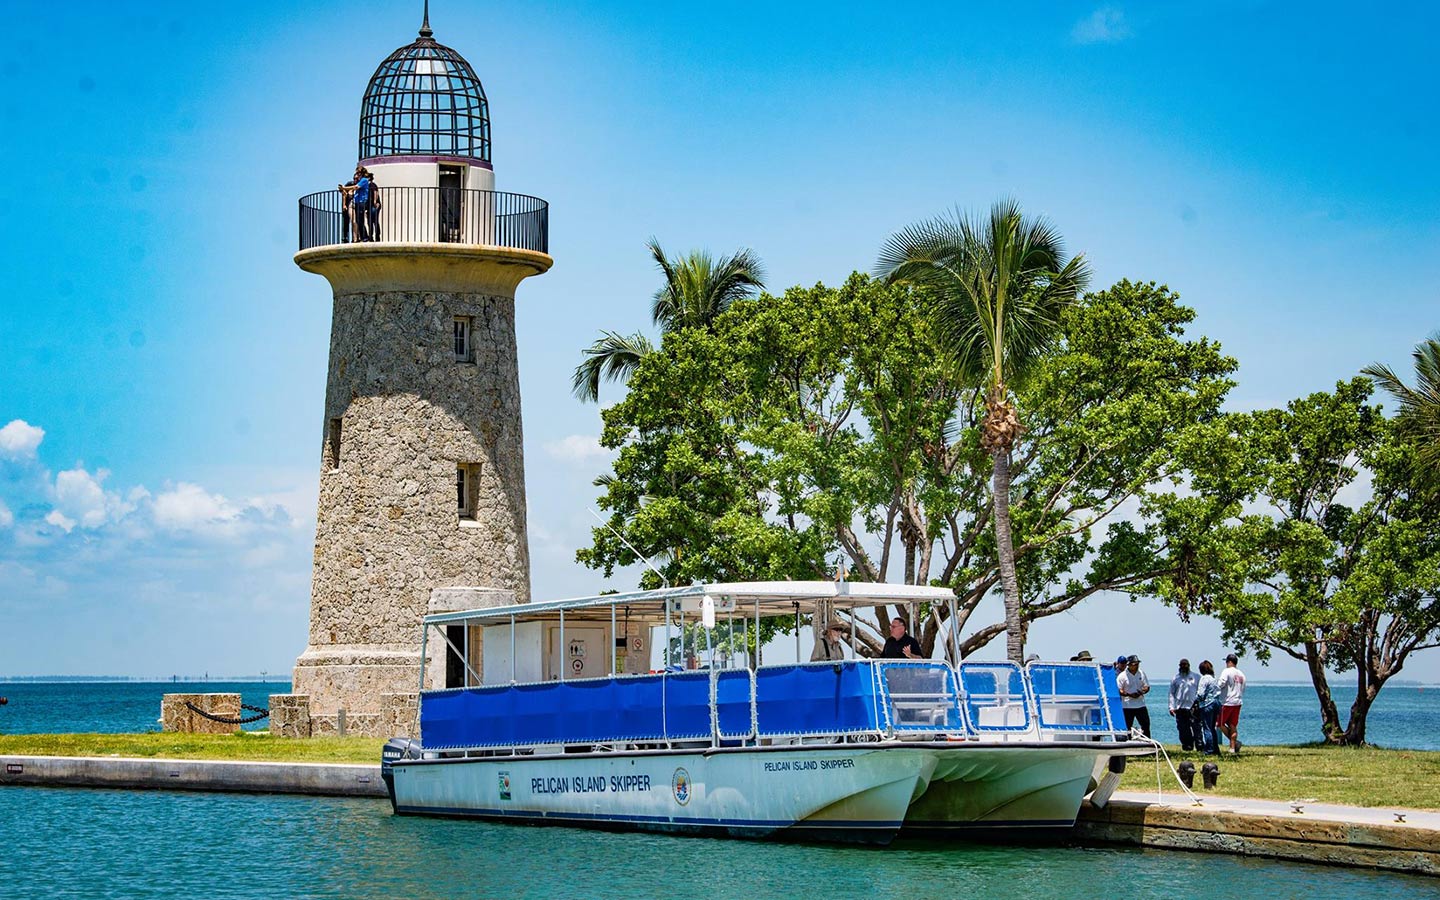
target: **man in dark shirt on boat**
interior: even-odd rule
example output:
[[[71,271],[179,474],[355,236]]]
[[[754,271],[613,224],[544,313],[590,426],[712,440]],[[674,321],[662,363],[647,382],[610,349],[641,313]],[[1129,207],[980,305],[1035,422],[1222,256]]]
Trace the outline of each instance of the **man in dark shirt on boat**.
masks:
[[[907,633],[906,623],[899,617],[892,619],[890,626],[890,636],[886,641],[880,657],[886,659],[924,659],[919,642]]]

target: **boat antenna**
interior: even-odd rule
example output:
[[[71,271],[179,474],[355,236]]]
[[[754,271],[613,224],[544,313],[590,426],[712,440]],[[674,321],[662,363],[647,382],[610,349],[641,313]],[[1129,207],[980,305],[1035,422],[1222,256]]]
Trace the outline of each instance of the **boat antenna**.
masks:
[[[668,589],[670,585],[667,578],[654,566],[649,558],[642,555],[612,526],[593,509],[589,508],[591,515],[613,534],[619,540],[638,558],[642,560],[648,568],[660,578],[663,587]]]

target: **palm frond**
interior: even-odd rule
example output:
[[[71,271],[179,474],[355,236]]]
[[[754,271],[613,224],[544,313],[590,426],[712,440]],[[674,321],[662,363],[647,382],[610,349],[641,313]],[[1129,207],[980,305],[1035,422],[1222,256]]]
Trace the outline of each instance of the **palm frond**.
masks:
[[[742,249],[731,255],[715,259],[705,251],[694,251],[678,259],[668,258],[653,237],[648,245],[664,280],[653,299],[652,320],[665,333],[683,328],[708,326],[735,301],[751,296],[763,288],[764,268],[752,250]]]
[[[653,345],[644,335],[637,333],[628,336],[604,330],[599,338],[584,352],[585,358],[572,375],[572,393],[583,402],[597,402],[601,380],[609,381],[626,380],[645,356],[653,351]]]
[[[1088,283],[1089,269],[1081,256],[1065,260],[1063,243],[1057,231],[1044,219],[1027,220],[1012,198],[995,204],[984,218],[970,217],[958,211],[903,228],[883,244],[875,271],[878,278],[911,283],[930,297],[938,336],[966,375],[987,384],[1020,378],[1058,336],[1061,315]]]
[[[1401,428],[1417,441],[1421,460],[1427,466],[1440,468],[1440,334],[1416,345],[1412,355],[1416,376],[1416,388],[1410,388],[1390,366],[1378,363],[1365,367],[1362,372],[1394,397],[1398,404],[1397,418]]]

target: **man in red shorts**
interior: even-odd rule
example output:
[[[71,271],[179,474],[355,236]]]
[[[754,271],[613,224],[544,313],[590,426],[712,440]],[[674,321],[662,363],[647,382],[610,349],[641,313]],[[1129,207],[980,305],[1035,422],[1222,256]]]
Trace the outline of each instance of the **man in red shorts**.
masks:
[[[1238,657],[1232,653],[1226,656],[1226,666],[1217,681],[1220,690],[1221,704],[1218,719],[1219,730],[1230,740],[1232,754],[1239,754],[1242,745],[1238,737],[1238,726],[1246,680],[1245,675],[1237,667]]]

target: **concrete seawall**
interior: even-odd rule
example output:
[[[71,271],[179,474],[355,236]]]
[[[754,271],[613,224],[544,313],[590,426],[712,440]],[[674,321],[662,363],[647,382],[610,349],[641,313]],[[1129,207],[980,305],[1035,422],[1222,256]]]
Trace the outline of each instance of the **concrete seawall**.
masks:
[[[386,797],[378,765],[116,758],[32,756],[0,756],[0,785],[54,786],[305,794],[335,796]]]
[[[1118,792],[1104,810],[1084,804],[1074,833],[1081,842],[1222,853],[1440,876],[1440,813],[1408,810],[1372,809],[1322,804],[1292,803],[1204,796],[1200,807],[1176,795],[1159,802],[1153,794]]]

